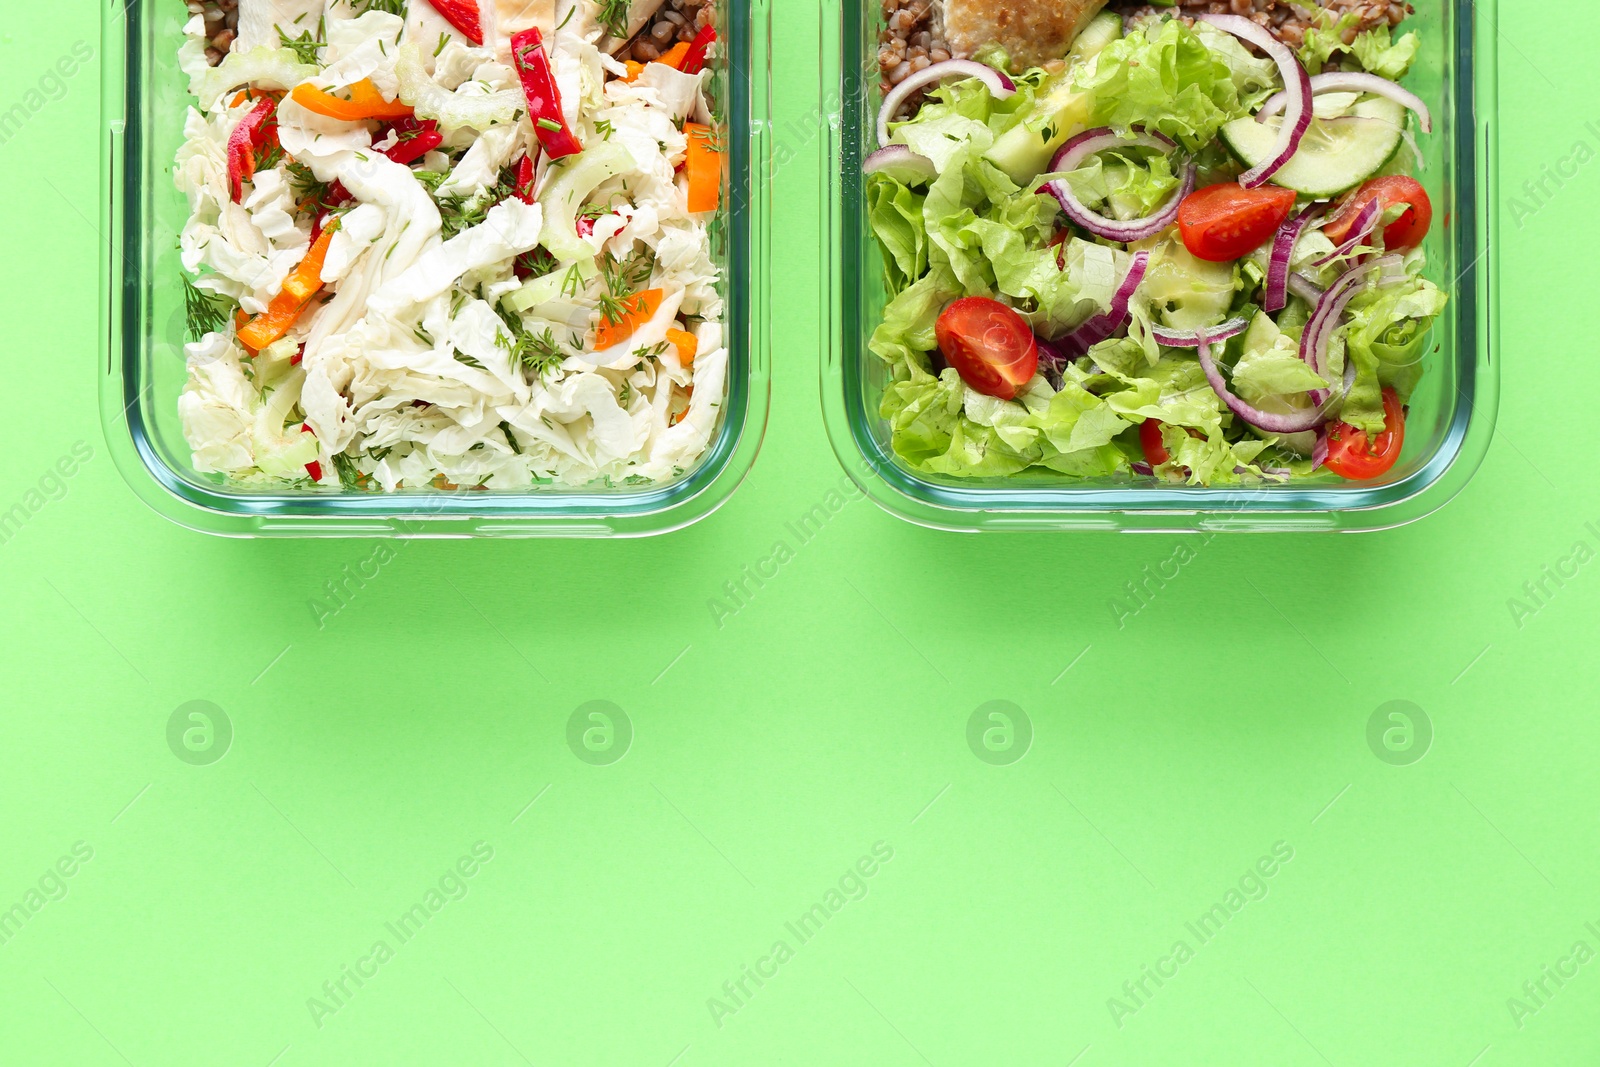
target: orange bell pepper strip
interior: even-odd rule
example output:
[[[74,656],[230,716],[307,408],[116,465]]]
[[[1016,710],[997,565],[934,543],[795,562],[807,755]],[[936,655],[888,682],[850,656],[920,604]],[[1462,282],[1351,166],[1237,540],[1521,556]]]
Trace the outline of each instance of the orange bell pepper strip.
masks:
[[[723,173],[722,148],[716,134],[707,126],[696,123],[685,123],[684,130],[688,141],[685,168],[688,180],[687,211],[695,214],[715,211],[720,206]]]
[[[684,61],[690,53],[691,47],[690,42],[680,42],[661,55],[659,59],[655,61],[680,70]]]
[[[349,86],[350,100],[344,100],[309,83],[296,86],[291,95],[294,101],[314,113],[344,121],[359,121],[369,119],[394,120],[414,117],[414,109],[400,101],[387,101],[369,78]]]
[[[280,339],[295,325],[309,302],[323,287],[321,274],[336,226],[329,226],[321,235],[301,262],[286,279],[282,290],[271,302],[266,312],[254,318],[238,332],[239,340],[249,349],[258,352]]]
[[[247,101],[259,100],[268,97],[281,102],[284,94],[277,90],[259,90],[248,87],[239,91],[229,103],[229,108],[235,108]]]
[[[691,407],[686,405],[684,409],[676,414],[670,419],[669,424],[675,426],[683,421],[689,413]],[[692,403],[692,399],[694,394],[694,387],[691,385],[687,387],[685,398],[686,402]]]
[[[678,351],[680,363],[686,368],[692,367],[698,352],[699,343],[697,337],[691,333],[676,329],[668,329],[666,335],[668,341],[674,345]]]
[[[663,302],[664,292],[658,289],[641,292],[620,301],[622,312],[618,318],[612,319],[603,312],[595,334],[595,351],[602,351],[623,343],[654,316]]]

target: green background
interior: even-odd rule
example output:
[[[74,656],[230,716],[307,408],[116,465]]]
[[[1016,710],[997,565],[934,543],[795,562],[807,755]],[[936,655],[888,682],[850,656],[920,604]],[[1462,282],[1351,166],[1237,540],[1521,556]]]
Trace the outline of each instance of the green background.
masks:
[[[786,133],[799,157],[776,175],[778,298],[771,433],[753,476],[724,511],[678,535],[629,543],[412,543],[223,541],[179,530],[136,503],[107,456],[96,410],[98,64],[90,64],[0,149],[0,312],[6,325],[0,512],[21,500],[80,441],[94,454],[0,551],[4,725],[0,747],[0,909],[23,905],[0,945],[0,1063],[84,1065],[537,1064],[1060,1064],[1504,1065],[1596,1062],[1600,964],[1574,943],[1600,948],[1600,723],[1594,722],[1600,564],[1584,563],[1531,617],[1515,618],[1507,601],[1600,536],[1600,501],[1584,413],[1600,390],[1600,363],[1584,331],[1593,302],[1600,107],[1591,32],[1546,33],[1540,0],[1502,2],[1503,390],[1499,432],[1477,480],[1440,515],[1384,535],[1216,537],[1120,629],[1108,605],[1126,583],[1174,553],[1174,537],[937,535],[852,501],[803,547],[785,528],[843,482],[821,428],[817,385],[819,138]],[[0,110],[19,101],[79,39],[99,49],[93,4],[12,4],[0,40]],[[815,106],[816,8],[784,0],[777,14],[779,124]],[[566,739],[574,710],[600,699],[626,709],[632,748],[611,766],[580,761]],[[992,700],[1023,708],[1033,735],[1021,761],[996,767],[968,747],[968,719]],[[168,747],[168,720],[189,701],[212,701],[232,725],[223,759],[191,766]],[[707,602],[784,538],[795,557],[719,627]],[[1394,766],[1368,744],[1368,720],[1393,700],[1432,731]],[[347,567],[378,571],[321,627],[310,604]],[[1571,175],[1532,217],[1510,221],[1511,194],[1558,165]],[[805,943],[786,928],[842,883],[855,894]],[[1251,896],[1205,944],[1188,927],[1242,883]],[[1521,988],[1570,957],[1577,973],[1536,1003]],[[429,919],[405,944],[386,927],[420,902]],[[335,1003],[322,990],[348,967],[371,974]],[[1135,1000],[1122,989],[1149,966],[1173,975]],[[773,975],[732,1001],[721,987],[758,966]],[[446,877],[474,847],[493,857],[458,882]]]

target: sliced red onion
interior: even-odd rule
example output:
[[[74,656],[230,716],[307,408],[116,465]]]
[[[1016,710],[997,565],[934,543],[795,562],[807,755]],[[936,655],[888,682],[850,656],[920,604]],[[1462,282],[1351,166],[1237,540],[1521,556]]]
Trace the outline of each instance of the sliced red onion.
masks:
[[[1052,387],[1058,390],[1063,387],[1065,366],[1070,360],[1069,356],[1061,349],[1058,342],[1053,342],[1034,334],[1038,350],[1039,360],[1038,367]]]
[[[1111,219],[1087,208],[1076,196],[1065,178],[1046,183],[1045,190],[1055,196],[1070,219],[1095,236],[1121,243],[1129,243],[1149,238],[1168,228],[1176,221],[1182,202],[1194,189],[1197,176],[1196,166],[1191,162],[1186,165],[1180,187],[1163,207],[1149,217],[1132,220]],[[1119,147],[1144,147],[1166,152],[1176,151],[1178,145],[1160,133],[1140,131],[1129,139],[1108,127],[1100,127],[1074,137],[1058,152],[1051,165],[1052,172],[1063,173],[1077,169],[1083,161],[1100,152]]]
[[[1196,348],[1203,342],[1210,344],[1230,339],[1246,331],[1251,321],[1240,316],[1197,332],[1175,331],[1153,326],[1150,333],[1159,345],[1171,348]]]
[[[1273,152],[1265,162],[1241,175],[1238,182],[1245,188],[1257,188],[1264,184],[1294,156],[1313,118],[1311,80],[1292,49],[1255,22],[1238,15],[1197,14],[1195,18],[1256,46],[1275,61],[1285,82],[1284,120]]]
[[[905,102],[918,91],[951,78],[965,79],[976,78],[984,82],[996,99],[1005,99],[1015,94],[1016,88],[1011,78],[997,69],[975,61],[953,59],[931,65],[919,72],[913,73],[888,93],[881,107],[878,124],[878,135],[880,147],[890,144],[889,126]]]
[[[1270,261],[1263,305],[1264,310],[1270,313],[1278,312],[1287,305],[1293,254],[1299,240],[1308,225],[1321,215],[1320,209],[1312,208],[1285,222],[1276,235]]]
[[[1135,462],[1130,465],[1131,470],[1135,473],[1146,476],[1150,476],[1154,474],[1154,469],[1148,462]]]
[[[1299,297],[1314,307],[1321,298],[1325,290],[1302,273],[1293,272],[1288,279],[1288,290],[1294,295]]]
[[[1070,334],[1054,343],[1071,358],[1078,358],[1086,354],[1096,344],[1112,336],[1128,321],[1130,300],[1146,275],[1151,257],[1149,252],[1141,251],[1134,256],[1128,273],[1114,295],[1110,310],[1089,320]]]
[[[938,171],[933,161],[913,151],[907,146],[898,144],[882,148],[867,156],[863,164],[863,172],[867,174],[882,173],[906,184],[932,180],[938,177]]]
[[[1327,378],[1327,355],[1332,335],[1337,329],[1344,311],[1374,270],[1380,271],[1380,284],[1393,284],[1403,277],[1403,257],[1393,255],[1360,265],[1343,274],[1320,298],[1302,335],[1300,356],[1320,376]],[[1346,361],[1346,392],[1353,377],[1353,362]],[[1325,401],[1325,390],[1314,390],[1311,395],[1319,404]],[[1390,278],[1390,268],[1399,265],[1402,269],[1402,275]]]
[[[1329,454],[1329,430],[1326,423],[1318,432],[1312,455],[1312,473],[1324,466]]]
[[[1209,340],[1202,340],[1197,349],[1200,362],[1211,388],[1238,418],[1269,433],[1282,434],[1298,433],[1313,429],[1325,421],[1323,404],[1318,403],[1303,413],[1288,415],[1266,412],[1243,401],[1230,391],[1211,354]]]
[[[1394,82],[1366,72],[1329,72],[1309,78],[1312,97],[1338,92],[1358,92],[1382,96],[1402,105],[1418,115],[1420,127],[1424,133],[1432,133],[1431,114],[1425,103],[1418,97]],[[1283,112],[1288,102],[1288,94],[1281,92],[1268,99],[1256,116],[1260,120]]]
[[[1384,210],[1384,206],[1380,198],[1374,198],[1362,207],[1355,217],[1349,237],[1331,252],[1315,261],[1312,265],[1318,268],[1325,266],[1346,255],[1366,242],[1375,232]]]

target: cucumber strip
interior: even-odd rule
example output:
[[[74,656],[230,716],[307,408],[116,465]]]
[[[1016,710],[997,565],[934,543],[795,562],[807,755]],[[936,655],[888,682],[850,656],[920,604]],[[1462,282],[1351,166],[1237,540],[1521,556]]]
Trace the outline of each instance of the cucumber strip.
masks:
[[[1377,173],[1391,160],[1401,145],[1408,115],[1402,105],[1381,97],[1370,97],[1355,104],[1348,115],[1330,119],[1314,119],[1294,157],[1271,178],[1272,182],[1307,196],[1322,199],[1340,195]],[[1234,121],[1222,127],[1221,136],[1235,157],[1252,168],[1268,158],[1275,147],[1281,119],[1273,118],[1261,122],[1253,117]]]

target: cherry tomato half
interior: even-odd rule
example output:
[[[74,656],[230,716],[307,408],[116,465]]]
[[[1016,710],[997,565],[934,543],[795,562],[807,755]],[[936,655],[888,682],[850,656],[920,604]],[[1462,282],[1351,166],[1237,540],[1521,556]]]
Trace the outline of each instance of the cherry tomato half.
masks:
[[[1384,389],[1385,428],[1371,444],[1366,433],[1341,421],[1329,432],[1327,465],[1329,470],[1349,480],[1369,480],[1387,473],[1395,464],[1403,448],[1405,433],[1405,412],[1394,389]]]
[[[1297,195],[1291,190],[1272,186],[1246,190],[1234,182],[1205,188],[1188,195],[1180,206],[1178,223],[1185,246],[1197,258],[1212,262],[1229,262],[1239,259],[1271,239],[1293,210]]]
[[[1036,375],[1039,359],[1038,342],[1027,322],[1012,308],[989,298],[969,297],[955,301],[941,315],[936,325],[937,342],[946,360],[975,391],[1004,400],[1012,400]]]
[[[1171,457],[1165,446],[1161,432],[1163,423],[1154,419],[1147,419],[1139,426],[1139,437],[1143,453],[1147,462],[1155,468],[1169,462]]]
[[[1419,246],[1429,231],[1433,217],[1431,201],[1423,187],[1412,178],[1403,176],[1387,176],[1370,180],[1343,201],[1333,219],[1324,228],[1325,235],[1338,246],[1350,238],[1357,217],[1372,200],[1380,200],[1383,212],[1401,204],[1407,205],[1406,211],[1384,229],[1384,244],[1388,251],[1405,251]]]

